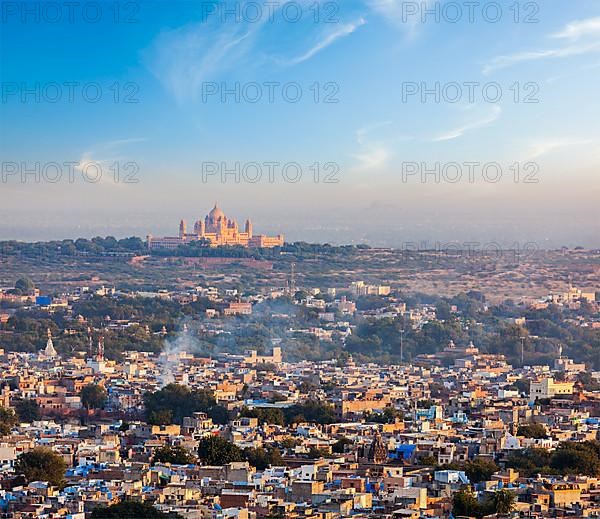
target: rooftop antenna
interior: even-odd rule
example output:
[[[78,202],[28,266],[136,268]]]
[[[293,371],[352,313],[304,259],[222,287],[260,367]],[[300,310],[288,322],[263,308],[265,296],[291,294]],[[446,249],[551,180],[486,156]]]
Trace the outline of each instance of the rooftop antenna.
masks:
[[[521,342],[521,362],[522,368],[524,365],[524,344],[525,338],[524,336],[520,336],[519,338]]]
[[[400,331],[400,364],[403,365],[403,338],[405,331],[406,330],[402,329]]]
[[[292,295],[294,295],[296,291],[295,267],[296,266],[295,262],[292,262],[291,265],[290,287],[290,291]]]
[[[100,335],[98,342],[98,353],[97,360],[99,361],[103,361],[104,359],[104,337]]]

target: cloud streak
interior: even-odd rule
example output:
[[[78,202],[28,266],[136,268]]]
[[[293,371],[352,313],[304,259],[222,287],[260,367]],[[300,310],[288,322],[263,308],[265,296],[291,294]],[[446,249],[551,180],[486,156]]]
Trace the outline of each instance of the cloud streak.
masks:
[[[328,31],[315,37],[313,33],[316,25],[312,17],[296,24],[280,21],[278,17],[273,15],[274,22],[270,17],[265,16],[254,22],[229,17],[224,20],[218,16],[213,16],[200,23],[191,23],[178,28],[161,32],[144,53],[144,61],[147,67],[164,86],[180,102],[196,99],[204,83],[217,81],[233,71],[245,71],[266,65],[293,66],[306,62],[332,45],[339,40],[352,34],[367,21],[362,17],[350,22],[327,25]],[[292,31],[299,36],[292,39],[297,48],[295,57],[279,56],[282,38],[289,37]],[[292,0],[286,0],[274,8],[275,12],[281,10]]]
[[[461,137],[466,133],[472,130],[487,126],[496,121],[500,116],[502,112],[501,108],[495,105],[492,109],[491,114],[474,122],[468,123],[453,129],[439,136],[432,139],[432,142],[439,142],[453,140]]]
[[[561,39],[565,38],[572,40],[577,40],[586,35],[600,35],[600,17],[581,20],[569,23],[562,31],[553,35],[553,37]]]
[[[356,21],[351,23],[345,24],[328,34],[310,49],[302,55],[287,61],[279,61],[283,64],[288,65],[297,65],[310,59],[320,52],[328,47],[339,39],[352,34],[360,27],[366,24],[365,18],[361,18]]]
[[[422,18],[422,13],[429,9],[431,5],[437,2],[442,3],[446,0],[422,0],[419,2],[406,2],[406,0],[368,0],[367,5],[372,11],[386,19],[390,23],[398,27],[405,28],[411,38],[416,35],[419,24],[424,25]],[[412,4],[411,9],[417,4],[417,11],[413,13],[413,11],[408,9],[408,4]]]
[[[358,151],[350,156],[357,161],[354,171],[363,172],[380,170],[388,165],[390,161],[394,156],[394,147],[403,142],[413,140],[413,138],[408,136],[398,135],[392,130],[387,129],[392,125],[392,121],[384,121],[359,128],[356,132],[355,139],[358,146]]]
[[[557,138],[550,138],[534,142],[531,147],[528,156],[529,160],[533,160],[558,150],[563,149],[567,149],[573,147],[592,144],[594,141],[590,139]]]
[[[499,56],[493,59],[483,67],[483,74],[488,75],[495,71],[523,63],[547,59],[571,57],[572,56],[583,55],[600,51],[600,18],[593,18],[589,19],[577,21],[567,24],[560,32],[550,35],[553,40],[565,40],[567,43],[562,46],[538,50],[524,51],[507,55]]]

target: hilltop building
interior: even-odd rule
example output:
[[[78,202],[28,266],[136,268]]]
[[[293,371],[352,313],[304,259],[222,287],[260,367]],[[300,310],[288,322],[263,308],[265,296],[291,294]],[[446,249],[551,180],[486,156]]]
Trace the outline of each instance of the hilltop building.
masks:
[[[204,240],[209,242],[211,247],[234,245],[256,248],[270,248],[284,245],[284,237],[282,233],[276,236],[269,236],[261,234],[254,234],[252,223],[249,219],[246,220],[243,232],[239,227],[236,220],[228,218],[216,204],[203,221],[199,220],[195,222],[193,232],[188,234],[186,220],[180,220],[179,233],[177,237],[155,237],[148,235],[147,240],[149,249],[175,249],[183,244]]]
[[[530,386],[530,398],[533,402],[536,398],[544,399],[553,398],[558,396],[573,395],[574,382],[557,382],[551,377],[544,377],[535,381],[531,381]]]
[[[571,304],[578,301],[585,301],[589,303],[593,303],[596,298],[596,293],[593,291],[585,292],[577,288],[573,287],[570,284],[567,292],[552,294],[548,298],[551,303],[560,305],[561,304]]]
[[[55,348],[54,347],[51,334],[51,331],[48,327],[47,333],[47,337],[48,337],[45,349],[43,351],[44,356],[49,359],[52,359],[58,356]]]

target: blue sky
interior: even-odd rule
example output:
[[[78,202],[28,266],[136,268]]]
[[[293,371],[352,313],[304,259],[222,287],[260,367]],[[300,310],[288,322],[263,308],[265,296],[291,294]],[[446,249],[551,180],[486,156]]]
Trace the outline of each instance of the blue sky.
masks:
[[[474,8],[472,24],[465,2],[404,2],[393,0],[279,2],[270,20],[265,2],[155,1],[119,2],[119,22],[115,22],[114,2],[100,2],[102,13],[94,24],[78,10],[70,22],[65,6],[58,22],[4,9],[1,30],[1,73],[3,88],[0,152],[3,163],[34,164],[77,162],[75,181],[41,182],[16,174],[3,178],[0,238],[34,239],[99,234],[174,233],[180,216],[190,220],[204,215],[216,199],[232,217],[253,217],[257,230],[285,232],[292,239],[368,242],[394,246],[406,241],[495,241],[505,243],[532,241],[545,245],[600,245],[597,213],[599,147],[600,5],[594,0],[525,2],[501,1],[502,12],[497,23],[484,18],[498,16],[491,1]],[[202,178],[203,162],[234,163],[298,162],[302,169],[301,181],[290,184],[277,172],[273,182],[235,182],[231,176]],[[473,182],[434,182],[432,175],[421,182],[419,174],[402,179],[406,163],[425,163],[432,168],[435,163],[499,163],[503,178],[497,183],[486,182],[478,172]],[[464,95],[456,103],[414,95],[403,101],[403,84],[442,85],[453,82],[460,84]],[[254,103],[228,95],[223,103],[218,93],[202,98],[207,89],[233,89],[237,83],[251,97],[259,84],[263,98]],[[114,183],[109,167],[136,163],[138,183]],[[336,163],[338,183],[313,182],[312,164]],[[75,85],[73,102],[68,101],[68,82],[99,86],[103,95],[97,103],[89,102]],[[512,165],[537,164],[536,183],[514,183]],[[463,83],[498,84],[503,96],[497,101],[485,100],[481,86],[473,86],[473,103]],[[101,164],[103,175],[98,183],[83,182],[78,169],[89,163]],[[285,101],[281,85],[296,84],[303,97],[296,103]],[[61,84],[61,97],[55,104],[47,101],[54,94],[50,83]],[[41,91],[40,103],[31,94],[22,99],[22,87]],[[240,19],[224,14],[224,7],[240,9]],[[440,12],[437,22],[433,13],[421,18],[423,8]],[[273,84],[273,103],[268,102],[269,83]],[[527,94],[538,103],[522,102]],[[339,102],[323,103],[324,95]],[[262,17],[252,7],[261,5]]]

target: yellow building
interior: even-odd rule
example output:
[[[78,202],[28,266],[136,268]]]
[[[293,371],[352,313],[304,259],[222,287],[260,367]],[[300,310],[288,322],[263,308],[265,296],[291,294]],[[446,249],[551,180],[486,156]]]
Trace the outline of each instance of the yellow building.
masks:
[[[571,382],[555,382],[552,377],[546,377],[536,381],[532,381],[530,387],[530,399],[534,400],[537,398],[543,399],[552,398],[556,396],[572,395],[574,384]]]
[[[231,246],[236,245],[257,248],[270,248],[284,245],[284,235],[280,234],[276,236],[254,235],[251,221],[247,219],[242,232],[236,220],[228,218],[216,204],[203,221],[199,220],[195,222],[193,232],[188,234],[186,220],[180,220],[179,232],[178,236],[156,238],[148,234],[148,249],[175,249],[183,244],[203,240],[210,242],[210,246]]]
[[[577,484],[560,483],[552,485],[550,492],[552,503],[554,507],[561,507],[570,506],[581,503],[581,490]]]

